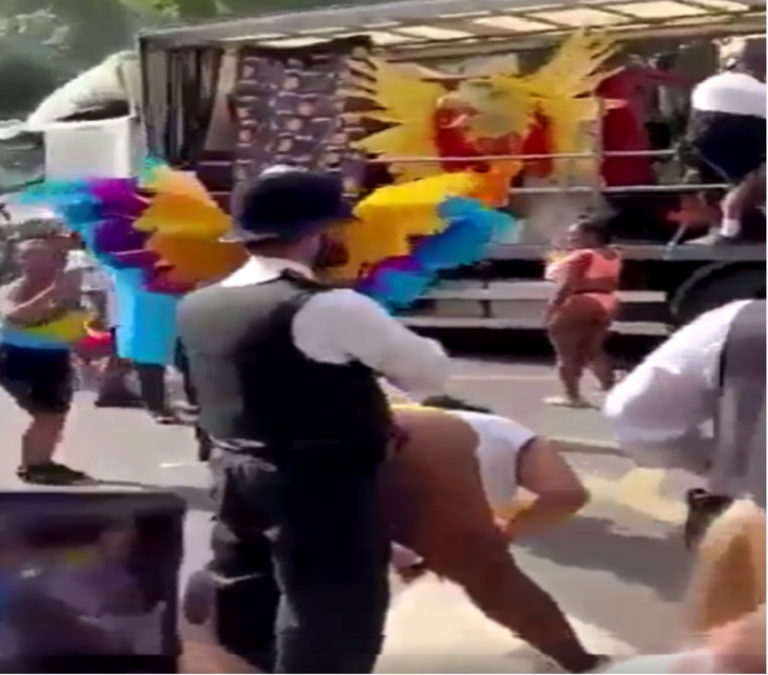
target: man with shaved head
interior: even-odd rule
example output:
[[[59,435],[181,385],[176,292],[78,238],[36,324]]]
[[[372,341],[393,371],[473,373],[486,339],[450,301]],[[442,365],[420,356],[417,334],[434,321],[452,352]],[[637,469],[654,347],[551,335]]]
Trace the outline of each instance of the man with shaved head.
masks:
[[[766,46],[764,37],[738,38],[723,45],[721,53],[723,70],[699,83],[693,91],[691,99],[692,108],[686,142],[693,163],[705,184],[726,182],[730,187],[722,204],[722,219],[718,240],[727,243],[738,239],[742,231],[742,221],[748,210],[757,206],[757,200],[765,196],[766,106]]]

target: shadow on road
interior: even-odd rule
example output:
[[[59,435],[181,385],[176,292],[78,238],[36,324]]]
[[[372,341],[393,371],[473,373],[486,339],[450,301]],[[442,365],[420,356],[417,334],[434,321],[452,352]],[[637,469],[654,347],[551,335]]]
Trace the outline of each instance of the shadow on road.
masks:
[[[534,555],[563,566],[604,572],[624,581],[648,587],[666,601],[679,601],[689,575],[690,559],[678,534],[659,523],[638,527],[636,532],[623,528],[619,530],[615,519],[590,515],[574,518],[569,524],[558,529],[554,535],[520,543],[520,547]],[[658,534],[649,532],[650,528],[658,530]]]

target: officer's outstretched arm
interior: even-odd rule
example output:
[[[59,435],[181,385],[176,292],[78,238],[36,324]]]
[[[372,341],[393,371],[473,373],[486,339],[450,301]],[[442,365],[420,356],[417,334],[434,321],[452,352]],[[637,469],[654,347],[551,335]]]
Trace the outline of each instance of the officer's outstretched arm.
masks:
[[[295,345],[309,357],[322,362],[341,363],[357,361],[375,370],[391,383],[416,397],[444,392],[449,376],[450,359],[439,343],[422,337],[411,331],[374,300],[352,290],[339,289],[313,296],[295,317],[293,327]]]

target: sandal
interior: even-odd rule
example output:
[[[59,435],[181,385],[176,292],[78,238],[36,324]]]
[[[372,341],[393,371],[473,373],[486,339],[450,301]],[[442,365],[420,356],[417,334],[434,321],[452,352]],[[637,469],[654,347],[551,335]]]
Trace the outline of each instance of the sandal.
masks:
[[[25,483],[40,485],[59,486],[71,486],[92,484],[95,481],[85,473],[55,462],[51,462],[44,464],[21,466],[17,469],[17,477]]]
[[[136,409],[145,407],[140,398],[130,393],[118,393],[112,394],[100,395],[94,402],[94,406],[98,408]]]
[[[168,409],[168,410],[149,411],[152,418],[157,424],[164,425],[184,425],[187,423],[179,417],[173,410]]]
[[[544,401],[546,405],[558,407],[564,407],[576,409],[586,409],[594,407],[591,403],[582,398],[573,399],[566,396],[557,396],[547,397]]]

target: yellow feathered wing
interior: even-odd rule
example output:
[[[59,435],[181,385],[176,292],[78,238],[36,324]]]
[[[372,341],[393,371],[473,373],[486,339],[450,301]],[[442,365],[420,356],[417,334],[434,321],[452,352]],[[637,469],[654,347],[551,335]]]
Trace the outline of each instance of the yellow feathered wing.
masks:
[[[368,153],[378,155],[385,159],[414,157],[438,157],[438,152],[433,140],[432,115],[439,98],[446,92],[441,84],[423,80],[412,70],[376,59],[367,73],[371,80],[349,92],[354,97],[364,99],[377,109],[362,113],[364,118],[392,125],[385,130],[372,134],[359,142],[358,147]],[[392,162],[390,169],[402,180],[413,180],[441,174],[442,170],[438,162],[420,163],[404,163]]]
[[[477,174],[456,172],[432,177],[413,182],[382,187],[357,204],[355,211],[358,220],[350,224],[338,233],[345,243],[349,257],[346,266],[333,270],[333,278],[349,280],[357,278],[370,266],[392,257],[403,256],[410,252],[413,237],[426,236],[439,232],[446,224],[438,215],[438,207],[448,197],[469,197],[479,189],[482,179]]]
[[[574,153],[594,150],[594,143],[585,129],[585,123],[598,120],[601,114],[601,106],[613,104],[601,102],[594,94],[600,83],[616,71],[605,69],[606,62],[615,55],[617,48],[616,41],[604,34],[579,31],[566,40],[551,60],[537,71],[525,78],[525,83],[533,98],[551,122],[554,148],[557,153]],[[556,170],[563,171],[575,167],[572,159],[555,162]],[[588,161],[582,168],[595,169],[594,161]]]
[[[245,262],[247,255],[241,244],[221,243],[218,239],[230,229],[231,222],[197,178],[191,174],[158,166],[145,182],[145,186],[156,191],[150,205],[135,225],[136,229],[150,234],[148,247],[156,252],[170,267],[169,277],[173,282],[192,286],[218,278],[232,272]]]

